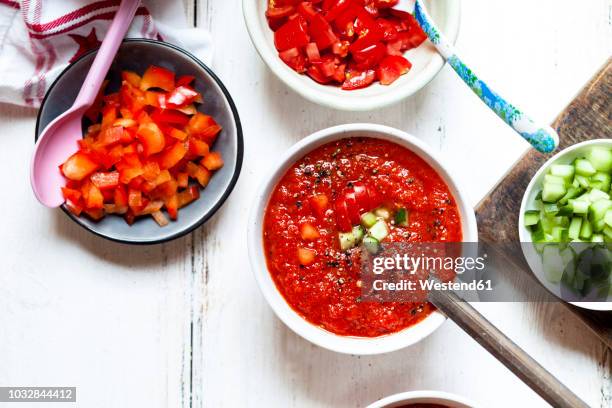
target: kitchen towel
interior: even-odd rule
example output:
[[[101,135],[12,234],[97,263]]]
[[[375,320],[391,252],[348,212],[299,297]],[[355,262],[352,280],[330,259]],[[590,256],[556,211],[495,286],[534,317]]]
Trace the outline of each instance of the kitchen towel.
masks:
[[[49,86],[65,67],[87,51],[99,47],[121,0],[92,1],[88,0],[0,0],[0,102],[33,107],[39,106]],[[170,42],[186,48],[206,63],[210,63],[212,56],[212,42],[209,33],[204,30],[188,27],[182,0],[143,0],[126,37],[157,39]]]

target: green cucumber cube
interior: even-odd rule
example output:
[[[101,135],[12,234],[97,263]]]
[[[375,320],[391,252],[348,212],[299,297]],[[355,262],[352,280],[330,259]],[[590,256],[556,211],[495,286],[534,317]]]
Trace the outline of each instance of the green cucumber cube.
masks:
[[[576,199],[574,200],[570,200],[569,202],[573,209],[573,212],[577,214],[587,214],[590,204],[589,202],[585,200]]]
[[[544,202],[552,203],[557,202],[561,198],[567,193],[565,186],[561,184],[551,183],[544,183],[543,186],[542,198]]]
[[[575,173],[575,168],[571,165],[567,165],[555,164],[553,165],[552,165],[550,170],[550,174],[554,176],[560,177],[570,182],[573,178]]]
[[[408,212],[405,208],[401,208],[396,212],[395,217],[395,224],[399,226],[406,227],[408,226],[409,222],[409,217]]]
[[[575,163],[575,172],[579,175],[587,177],[589,177],[595,174],[597,170],[594,167],[591,162],[585,159],[578,159]]]
[[[356,245],[357,244],[363,239],[365,235],[365,231],[364,227],[360,226],[354,226],[352,230],[352,233],[354,237]]]
[[[339,233],[339,240],[341,249],[344,251],[348,250],[356,246],[357,241],[356,243],[355,237],[352,232],[349,232],[345,233]]]
[[[375,238],[371,236],[366,236],[363,240],[363,244],[367,251],[371,253],[372,254],[376,254],[379,250],[380,246],[380,242]]]
[[[612,209],[608,209],[610,210],[607,210],[605,216],[604,215],[604,220],[606,225],[612,228]]]
[[[574,240],[579,238],[583,220],[579,217],[575,217],[571,220],[569,228],[568,233],[569,238]]]
[[[612,150],[607,148],[599,147],[594,147],[587,152],[587,158],[590,163],[597,171],[606,172],[612,171]]]
[[[606,199],[602,199],[595,202],[590,206],[589,210],[589,214],[591,221],[596,221],[601,220],[605,217],[606,213],[612,206],[612,201]]]
[[[377,218],[375,214],[371,212],[365,212],[361,217],[361,222],[364,227],[369,228],[373,226],[377,221]]]
[[[580,239],[586,240],[590,240],[591,237],[593,233],[592,226],[591,222],[587,220],[583,220],[579,236]]]
[[[539,212],[537,211],[526,211],[525,214],[524,219],[524,223],[525,227],[529,227],[535,225],[539,222]]]
[[[612,182],[612,177],[609,173],[599,172],[591,177],[590,185],[592,188],[596,188],[600,190],[605,192],[609,192]]]
[[[564,178],[552,175],[548,175],[547,173],[544,178],[544,184],[549,183],[557,184],[566,185],[566,181]]]
[[[389,220],[391,217],[391,213],[387,208],[383,207],[380,207],[375,210],[374,209],[374,214],[378,217],[379,217],[385,220]]]
[[[375,225],[371,227],[369,231],[369,235],[375,238],[379,241],[383,241],[389,234],[389,229],[387,223],[383,220],[378,220]]]

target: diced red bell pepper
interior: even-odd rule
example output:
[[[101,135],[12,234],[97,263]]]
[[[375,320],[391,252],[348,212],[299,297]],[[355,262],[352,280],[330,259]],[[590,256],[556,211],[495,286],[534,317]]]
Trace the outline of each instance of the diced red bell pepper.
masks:
[[[177,142],[171,147],[165,150],[162,154],[159,160],[160,167],[163,169],[168,169],[173,167],[183,159],[187,152],[187,148],[183,142]]]
[[[351,45],[349,49],[357,67],[362,70],[374,68],[386,55],[386,48],[384,44],[378,41],[374,42],[370,41],[369,37],[366,36],[358,40]]]
[[[217,170],[223,167],[224,163],[222,156],[219,152],[211,152],[207,154],[201,162],[202,166],[211,171]]]
[[[212,175],[209,170],[203,167],[192,162],[187,162],[187,169],[189,176],[195,179],[199,182],[202,187],[206,187],[208,184]]]
[[[201,157],[206,156],[209,152],[209,147],[207,143],[203,141],[196,138],[190,138],[188,142],[188,150],[190,154],[196,157]]]
[[[199,138],[206,142],[210,147],[213,144],[218,134],[222,129],[212,117],[198,112],[190,120],[186,127],[187,132],[188,134]]]
[[[180,76],[176,81],[176,85],[177,87],[182,86],[188,86],[192,84],[195,80],[195,76],[191,75],[182,75],[184,76]]]
[[[155,123],[151,122],[152,123],[142,123],[139,127],[137,133],[137,137],[140,141],[144,148],[144,152],[145,156],[149,156],[153,154],[161,152],[165,146],[165,139],[163,134],[159,128]]]
[[[140,87],[140,83],[142,79],[141,76],[132,71],[128,71],[126,70],[121,72],[121,76],[123,81],[127,81],[128,83],[134,87],[138,88]]]
[[[63,196],[66,200],[70,200],[74,203],[78,203],[82,195],[82,193],[78,190],[66,187],[62,187],[62,192]]]
[[[164,68],[156,66],[151,66],[145,71],[140,84],[140,88],[143,92],[152,88],[159,88],[164,90],[167,92],[171,92],[175,87],[175,76],[174,72]]]
[[[304,19],[299,17],[288,21],[275,32],[274,37],[275,45],[278,51],[284,51],[293,48],[302,48],[310,42],[310,38],[307,32],[307,25]]]
[[[324,194],[319,194],[310,198],[309,200],[311,207],[319,219],[323,219],[324,218],[329,205],[329,198]]]
[[[177,194],[178,202],[178,207],[181,208],[187,205],[196,200],[200,198],[200,192],[198,187],[194,185],[181,192]]]
[[[151,115],[152,121],[158,124],[169,125],[175,125],[179,127],[185,127],[189,122],[190,118],[189,116],[175,110],[164,110],[156,109]]]
[[[112,171],[110,172],[97,172],[91,175],[91,179],[92,183],[101,190],[113,189],[119,185],[119,171]]]
[[[78,151],[70,157],[61,167],[61,171],[65,177],[71,180],[79,181],[82,180],[98,169],[99,165],[87,155]]]
[[[86,197],[85,207],[88,209],[102,209],[104,205],[104,198],[99,188],[93,183],[87,184],[88,188],[87,199]]]
[[[196,100],[200,96],[198,92],[186,86],[179,86],[170,93],[166,99],[166,105],[171,108],[177,108],[185,106],[190,104]]]

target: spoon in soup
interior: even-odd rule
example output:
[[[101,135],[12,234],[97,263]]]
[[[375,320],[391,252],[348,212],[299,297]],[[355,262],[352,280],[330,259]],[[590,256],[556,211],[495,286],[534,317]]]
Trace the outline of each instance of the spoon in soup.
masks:
[[[111,64],[140,4],[140,0],[122,0],[120,5],[90,69],[72,106],[48,125],[41,134],[32,157],[30,175],[32,188],[37,199],[44,205],[51,208],[59,207],[64,201],[61,188],[65,184],[65,180],[59,169],[60,165],[66,161],[72,152],[76,151],[76,142],[82,138],[82,121],[83,115],[94,102]]]
[[[543,153],[550,153],[556,150],[559,144],[559,138],[557,132],[548,125],[533,120],[522,111],[507,101],[495,92],[466,65],[459,56],[455,47],[438,28],[428,13],[422,0],[399,0],[393,8],[396,10],[411,13],[414,9],[414,14],[417,21],[429,38],[440,54],[449,64],[459,76],[481,100],[507,124],[536,149]]]

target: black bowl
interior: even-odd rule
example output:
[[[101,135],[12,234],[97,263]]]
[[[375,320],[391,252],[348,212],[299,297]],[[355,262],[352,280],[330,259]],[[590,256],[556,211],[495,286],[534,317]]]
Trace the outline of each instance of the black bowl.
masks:
[[[131,226],[126,223],[122,217],[110,215],[97,222],[84,216],[76,217],[62,206],[63,211],[73,220],[86,229],[100,236],[114,241],[132,244],[156,244],[175,239],[192,231],[201,225],[217,211],[228,197],[236,183],[241,169],[243,156],[243,139],[240,121],[237,110],[227,90],[217,76],[203,63],[189,52],[170,44],[158,41],[143,39],[126,39],[122,44],[107,76],[110,81],[107,90],[116,91],[121,84],[120,71],[131,70],[141,74],[151,65],[157,65],[172,70],[178,75],[195,75],[195,89],[203,95],[204,101],[197,109],[212,116],[223,128],[212,149],[222,154],[225,166],[214,174],[209,184],[202,192],[200,199],[180,210],[178,220],[170,223],[164,227],[159,227],[151,217],[140,218]],[[48,123],[71,106],[76,97],[94,59],[96,50],[84,55],[65,69],[51,86],[43,101],[38,115],[36,127],[36,140]]]

